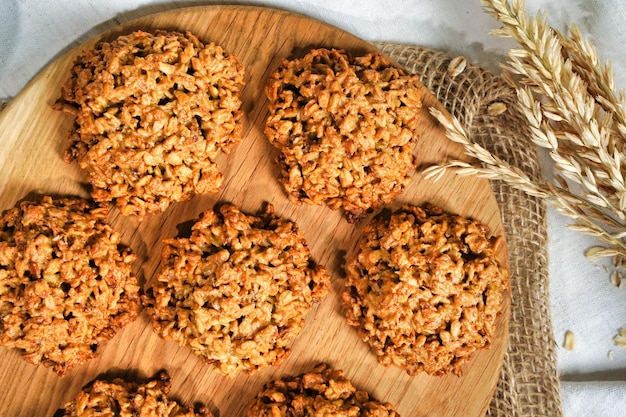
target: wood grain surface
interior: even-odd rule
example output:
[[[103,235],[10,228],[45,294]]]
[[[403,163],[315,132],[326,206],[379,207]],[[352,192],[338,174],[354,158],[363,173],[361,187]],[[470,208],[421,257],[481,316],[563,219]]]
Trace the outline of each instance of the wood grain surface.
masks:
[[[100,357],[60,378],[48,368],[32,366],[21,359],[19,351],[0,349],[0,416],[52,416],[84,386],[98,377],[146,378],[165,368],[173,379],[172,396],[188,404],[205,403],[219,416],[244,416],[249,401],[269,379],[302,373],[321,361],[343,371],[358,388],[369,391],[376,399],[392,402],[402,416],[480,416],[485,413],[497,381],[507,341],[510,294],[505,295],[505,311],[498,321],[496,334],[490,349],[478,352],[464,368],[462,376],[431,377],[426,375],[409,376],[399,369],[382,367],[354,330],[345,323],[341,309],[341,293],[344,283],[343,264],[355,247],[366,219],[358,224],[347,224],[341,213],[322,207],[291,204],[277,181],[278,170],[274,162],[277,154],[262,133],[267,110],[263,89],[266,79],[282,58],[301,55],[311,47],[337,47],[358,54],[375,49],[372,45],[338,29],[305,17],[271,9],[239,6],[206,6],[173,10],[144,17],[114,29],[61,56],[40,73],[0,115],[0,210],[8,209],[22,199],[42,194],[88,196],[85,176],[76,165],[63,162],[62,157],[72,120],[51,108],[75,58],[81,51],[101,40],[109,40],[137,29],[149,30],[164,29],[193,32],[205,42],[214,41],[239,58],[246,70],[246,85],[242,93],[245,114],[244,139],[230,155],[221,157],[218,163],[225,174],[223,190],[217,194],[197,196],[189,201],[172,205],[166,212],[146,218],[143,222],[121,216],[116,209],[111,209],[110,222],[124,240],[139,256],[134,268],[142,285],[150,284],[158,267],[163,238],[176,236],[182,227],[218,202],[232,202],[245,211],[255,214],[266,201],[274,205],[277,214],[295,220],[304,233],[316,260],[327,267],[332,276],[331,293],[307,315],[303,332],[292,345],[292,354],[282,364],[250,376],[222,377],[185,347],[161,339],[154,333],[145,312],[99,349]],[[393,202],[392,209],[406,203],[418,204],[429,201],[449,211],[475,218],[489,225],[494,234],[503,235],[503,230],[497,204],[487,181],[448,174],[437,182],[426,180],[416,171],[408,189]],[[461,149],[447,140],[440,126],[428,113],[429,106],[442,107],[425,88],[421,136],[415,150],[420,166],[462,155]],[[506,248],[501,247],[501,261],[508,266]]]

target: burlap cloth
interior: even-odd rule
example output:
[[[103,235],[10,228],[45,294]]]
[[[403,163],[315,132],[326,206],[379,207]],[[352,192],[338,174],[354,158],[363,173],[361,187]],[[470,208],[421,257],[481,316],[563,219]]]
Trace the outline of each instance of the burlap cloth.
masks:
[[[524,416],[561,416],[558,375],[556,368],[556,350],[549,311],[548,290],[548,274],[546,208],[543,202],[511,187],[500,181],[491,182],[502,216],[509,250],[512,291],[512,300],[509,341],[497,388],[486,415],[511,417]],[[517,107],[515,93],[502,79],[481,68],[469,65],[461,74],[453,76],[448,73],[448,66],[452,58],[444,53],[415,46],[380,43],[375,45],[410,71],[420,75],[422,83],[429,88],[450,113],[460,120],[472,139],[502,159],[522,170],[532,178],[537,178],[541,175],[536,151],[525,138],[528,133],[524,120]],[[504,115],[491,116],[486,109],[493,102],[504,102],[508,109]],[[7,103],[0,103],[1,111]]]
[[[512,300],[509,342],[497,388],[487,414],[491,416],[561,416],[558,373],[556,367],[556,350],[549,311],[546,208],[544,203],[500,181],[491,182],[502,216],[510,257]],[[472,139],[500,158],[517,167],[534,179],[541,176],[536,150],[526,139],[528,130],[517,105],[515,92],[499,77],[481,68],[469,65],[460,75],[453,76],[448,73],[448,66],[452,58],[444,53],[414,46],[380,43],[375,45],[411,72],[420,75],[422,83],[430,89],[447,110],[461,122]],[[507,106],[506,113],[496,116],[489,115],[487,107],[494,102],[504,102]]]

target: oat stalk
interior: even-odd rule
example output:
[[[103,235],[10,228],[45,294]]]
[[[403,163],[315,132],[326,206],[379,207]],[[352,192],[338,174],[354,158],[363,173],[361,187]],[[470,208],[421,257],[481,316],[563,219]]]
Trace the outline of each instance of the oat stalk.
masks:
[[[467,154],[478,161],[480,165],[459,161],[452,161],[428,170],[427,175],[436,176],[451,168],[461,175],[478,175],[485,178],[502,180],[531,195],[543,198],[558,211],[572,219],[571,228],[597,238],[603,245],[589,249],[587,255],[592,258],[614,257],[616,264],[622,264],[626,258],[626,155],[623,150],[626,137],[626,96],[622,90],[616,91],[610,63],[601,64],[595,47],[585,39],[575,25],[570,26],[567,36],[548,25],[544,13],[528,16],[523,0],[481,0],[487,12],[503,25],[491,33],[496,36],[513,38],[519,46],[509,51],[509,60],[503,67],[503,77],[516,89],[519,107],[527,120],[532,143],[547,151],[554,163],[555,171],[553,180],[546,182],[531,181],[523,172],[496,158],[483,148],[471,142],[458,121],[448,119],[440,114],[434,114],[445,127],[449,138],[463,145]]]
[[[544,183],[532,180],[524,172],[495,156],[481,146],[471,141],[461,124],[455,117],[449,118],[438,110],[431,107],[430,112],[439,121],[446,131],[446,136],[452,141],[463,145],[465,154],[480,162],[480,165],[456,160],[424,169],[425,178],[439,178],[448,170],[452,170],[459,175],[471,175],[492,180],[501,180],[530,195],[536,197],[543,198],[559,212],[575,220],[569,227],[583,233],[591,235],[607,245],[607,247],[596,247],[588,252],[589,257],[596,259],[611,256],[626,255],[626,242],[624,238],[625,229],[620,233],[614,233],[601,227],[602,222],[611,221],[611,229],[619,228],[620,224],[604,217],[604,211],[595,206],[583,197],[574,193],[567,189],[548,182]]]

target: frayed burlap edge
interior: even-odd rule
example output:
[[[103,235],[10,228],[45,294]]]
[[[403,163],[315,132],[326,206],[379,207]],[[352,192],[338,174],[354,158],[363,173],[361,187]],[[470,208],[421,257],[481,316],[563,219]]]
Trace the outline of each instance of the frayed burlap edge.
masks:
[[[515,189],[500,180],[491,182],[502,216],[510,257],[512,300],[509,341],[496,391],[487,412],[487,416],[561,416],[558,373],[556,367],[556,350],[549,311],[546,207],[542,201]],[[527,126],[517,104],[515,92],[500,78],[478,67],[469,65],[455,77],[447,70],[453,56],[417,46],[379,43],[377,47],[411,72],[419,75],[423,84],[430,89],[447,110],[461,122],[472,139],[503,160],[520,169],[532,178],[541,178],[536,148],[529,146]],[[508,109],[500,115],[489,115],[488,105],[496,102],[503,102]]]

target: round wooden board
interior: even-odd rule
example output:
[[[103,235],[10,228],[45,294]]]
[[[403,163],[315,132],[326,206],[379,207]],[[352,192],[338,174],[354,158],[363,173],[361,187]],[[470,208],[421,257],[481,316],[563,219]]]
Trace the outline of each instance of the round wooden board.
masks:
[[[375,49],[372,45],[336,28],[302,16],[266,8],[235,6],[204,6],[174,10],[149,16],[127,23],[63,55],[42,71],[0,115],[0,211],[9,208],[21,199],[42,194],[88,196],[85,177],[75,164],[64,164],[62,157],[72,120],[51,108],[75,58],[80,52],[101,40],[109,40],[137,29],[152,30],[157,28],[192,32],[205,42],[214,41],[238,57],[246,69],[246,85],[242,93],[245,115],[244,140],[229,154],[218,161],[226,177],[222,193],[198,196],[189,201],[172,205],[165,213],[149,217],[142,222],[120,216],[116,209],[111,209],[110,222],[139,256],[134,268],[142,285],[149,284],[159,265],[162,238],[175,236],[202,212],[220,202],[232,202],[251,214],[257,212],[265,202],[273,203],[277,214],[296,221],[304,233],[316,260],[327,267],[332,276],[332,292],[309,313],[302,333],[292,345],[292,353],[282,364],[250,376],[222,377],[185,347],[160,339],[153,331],[145,313],[99,349],[100,357],[60,378],[47,368],[33,366],[21,360],[19,351],[0,349],[0,416],[51,416],[88,383],[98,377],[146,378],[165,368],[173,378],[172,396],[188,404],[203,402],[221,416],[244,416],[249,400],[271,379],[306,372],[316,363],[324,362],[343,372],[359,388],[371,392],[376,399],[392,402],[402,416],[480,416],[485,413],[497,381],[507,342],[510,293],[505,295],[505,307],[490,349],[478,352],[464,368],[462,376],[431,377],[426,375],[410,376],[396,368],[384,368],[353,329],[345,323],[341,309],[344,259],[353,252],[365,220],[357,224],[348,224],[340,213],[324,207],[297,206],[289,202],[277,180],[278,170],[274,163],[277,154],[262,133],[267,110],[263,89],[266,79],[282,58],[299,55],[311,47],[337,47],[358,54]],[[392,209],[406,203],[420,204],[427,201],[440,205],[446,210],[475,218],[487,224],[495,235],[504,235],[497,203],[487,181],[448,174],[435,183],[415,173],[411,185],[392,205]],[[415,152],[421,165],[461,156],[463,151],[446,139],[443,130],[428,113],[429,107],[443,108],[425,88],[421,136]],[[502,263],[509,267],[505,244],[500,249]]]

